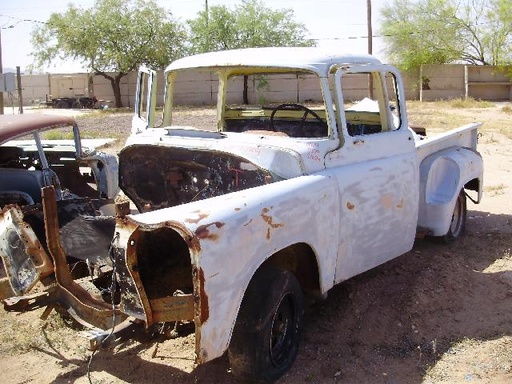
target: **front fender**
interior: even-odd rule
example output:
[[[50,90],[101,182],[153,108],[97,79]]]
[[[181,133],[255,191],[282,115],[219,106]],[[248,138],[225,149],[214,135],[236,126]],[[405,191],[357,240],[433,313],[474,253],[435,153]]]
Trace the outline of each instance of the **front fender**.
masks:
[[[195,292],[196,355],[199,363],[206,362],[222,355],[227,349],[244,293],[253,275],[263,262],[277,252],[293,244],[306,242],[316,254],[319,271],[320,290],[325,291],[332,286],[336,260],[338,196],[335,181],[328,175],[309,175],[295,178],[207,199],[128,217],[140,230],[149,231],[153,228],[183,228],[192,236],[186,242],[195,246],[189,250],[193,271],[198,271],[194,278]],[[147,290],[148,281],[141,281]],[[172,258],[171,252],[165,257]]]
[[[459,147],[452,147],[433,154],[425,158],[420,165],[420,194],[418,227],[428,230],[431,235],[440,236],[447,234],[450,224],[457,197],[461,189],[474,189],[478,195],[476,202],[480,202],[482,194],[483,168],[483,161],[481,155],[472,149]]]

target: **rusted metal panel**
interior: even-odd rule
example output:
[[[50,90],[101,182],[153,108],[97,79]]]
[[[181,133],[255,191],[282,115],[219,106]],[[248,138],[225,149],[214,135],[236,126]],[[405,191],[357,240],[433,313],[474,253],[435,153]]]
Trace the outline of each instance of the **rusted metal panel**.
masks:
[[[73,276],[69,266],[70,260],[61,242],[61,230],[66,229],[59,225],[59,218],[64,213],[68,224],[73,221],[68,215],[77,216],[89,206],[88,201],[72,201],[58,202],[63,206],[58,209],[54,187],[46,187],[42,189],[43,197],[43,213],[38,205],[22,209],[16,206],[5,207],[0,218],[0,252],[6,266],[7,275],[16,297],[9,297],[5,302],[6,309],[22,311],[29,310],[48,305],[50,309],[56,304],[67,310],[70,315],[83,324],[107,329],[123,320],[127,317],[115,307],[115,303],[109,303],[105,301],[100,290],[91,283],[92,275],[81,281]],[[43,292],[33,295],[26,294],[39,280],[48,286]],[[92,260],[97,263],[93,268],[99,268],[106,263],[99,257]],[[43,245],[36,233],[41,227],[45,232]],[[37,221],[39,214],[44,220],[43,224]],[[2,289],[4,295],[12,296],[6,289]],[[108,246],[104,250],[108,260]],[[112,291],[110,301],[115,300]],[[77,204],[81,209],[76,210]],[[29,221],[36,227],[30,226]]]
[[[48,306],[52,307],[55,302],[55,297],[51,294],[55,292],[54,287],[51,287],[45,291],[29,295],[10,297],[3,300],[4,306],[5,311],[12,311],[21,312],[28,311]]]
[[[136,205],[140,211],[148,211],[186,203],[270,183],[276,179],[271,173],[250,163],[246,159],[230,154],[217,151],[197,150],[192,150],[181,148],[170,148],[145,145],[135,145],[123,149],[120,154],[120,186],[126,194]]]
[[[190,294],[181,295],[150,300],[150,303],[153,321],[157,323],[162,322],[181,321],[194,319],[194,296]]]
[[[174,320],[193,320],[195,316],[194,304],[200,303],[199,297],[194,288],[191,251],[194,247],[188,236],[183,237],[178,234],[179,228],[173,228],[173,224],[166,221],[150,227],[141,227],[129,217],[119,217],[116,232],[120,234],[114,243],[114,251],[117,268],[118,281],[121,291],[121,297],[120,308],[126,313],[145,321],[148,327],[156,322]],[[176,242],[180,238],[183,245],[176,247],[169,243],[169,237],[172,233]],[[156,234],[149,238],[148,234]],[[178,314],[172,311],[178,309]],[[126,241],[127,247],[122,246]]]
[[[15,292],[12,289],[9,278],[5,277],[4,277],[0,279],[0,300],[14,296],[15,296]]]
[[[79,322],[95,326],[105,329],[124,320],[127,317],[118,310],[113,311],[112,305],[94,297],[86,290],[74,281],[71,275],[64,250],[60,241],[59,227],[56,201],[54,188],[52,186],[43,188],[43,203],[47,244],[53,260],[55,277],[57,286],[56,295],[60,304]]]
[[[0,251],[6,272],[10,278],[10,284],[13,292],[17,295],[23,295],[30,291],[39,280],[47,276],[53,272],[53,266],[49,257],[31,227],[23,219],[23,214],[18,206],[10,206],[3,209],[0,215]]]
[[[136,247],[138,243],[138,237],[139,233],[135,231],[136,226],[132,224],[128,224],[126,219],[120,217],[116,230],[121,234],[125,233],[129,236],[125,238],[121,235],[116,239],[114,252],[117,269],[117,278],[121,291],[121,301],[120,305],[123,311],[131,316],[145,320],[147,325],[153,324],[151,307],[139,274],[138,261],[136,251]],[[126,239],[126,243],[122,240]]]

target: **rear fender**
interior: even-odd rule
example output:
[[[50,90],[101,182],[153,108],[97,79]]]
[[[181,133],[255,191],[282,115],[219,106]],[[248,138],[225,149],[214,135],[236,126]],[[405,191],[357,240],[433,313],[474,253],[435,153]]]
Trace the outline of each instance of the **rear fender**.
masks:
[[[436,236],[441,236],[447,233],[451,220],[457,197],[462,188],[474,189],[477,193],[476,203],[480,202],[482,196],[483,162],[481,155],[472,149],[457,147],[453,147],[437,152],[424,159],[420,166],[420,194],[418,228],[427,229],[429,234]],[[467,184],[471,182],[471,187]]]

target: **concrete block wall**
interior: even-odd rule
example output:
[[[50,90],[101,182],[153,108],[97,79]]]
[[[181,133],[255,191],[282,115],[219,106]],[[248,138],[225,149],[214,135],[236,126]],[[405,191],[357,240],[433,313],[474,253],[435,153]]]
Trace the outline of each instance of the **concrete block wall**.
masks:
[[[471,66],[460,64],[451,65],[426,65],[417,73],[403,73],[406,95],[407,99],[428,101],[466,97],[489,100],[512,100],[512,81],[495,67]],[[249,78],[248,98],[250,102],[286,100],[292,102],[319,101],[321,96],[310,83],[317,81],[310,76],[284,76],[279,82],[271,85],[265,85],[261,78]],[[178,92],[175,96],[175,103],[181,105],[211,105],[216,103],[217,95],[217,82],[211,73],[198,71],[188,75],[179,75],[176,82],[176,88]],[[27,106],[38,105],[51,95],[51,76],[63,76],[56,74],[46,74],[44,75],[22,75],[23,104]],[[95,96],[99,99],[102,105],[114,106],[114,97],[110,81],[102,76],[93,75],[91,87]],[[121,99],[125,107],[133,107],[138,73],[132,72],[121,79]],[[366,96],[367,77],[363,74],[359,80],[346,86],[352,99],[360,99]],[[242,103],[243,77],[232,81],[237,81],[236,90],[228,94],[228,103]],[[157,78],[157,105],[162,105],[164,101],[165,81],[163,71],[159,71]],[[6,107],[18,106],[17,92],[11,92],[4,97]],[[209,91],[204,92],[204,82],[209,83],[207,87]],[[83,74],[65,76],[85,76]]]
[[[448,99],[461,98],[465,97],[464,65],[426,65],[421,68],[420,73],[421,84],[419,93],[421,101],[430,101],[442,99]]]
[[[502,72],[493,67],[472,65],[474,66],[466,66],[466,82],[467,80],[466,91],[467,95],[476,99],[493,100],[512,100],[512,84],[510,79]]]

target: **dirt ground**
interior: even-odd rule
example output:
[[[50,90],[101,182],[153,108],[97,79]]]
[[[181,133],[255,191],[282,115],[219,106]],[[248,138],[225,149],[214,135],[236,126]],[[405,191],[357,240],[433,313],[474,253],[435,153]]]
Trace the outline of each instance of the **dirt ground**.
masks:
[[[419,239],[411,252],[335,287],[325,300],[309,307],[306,314],[301,348],[294,366],[278,383],[384,383],[511,383],[512,378],[512,116],[509,104],[499,104],[485,108],[446,109],[439,120],[439,107],[428,103],[411,103],[411,121],[430,127],[435,123],[442,130],[447,128],[446,121],[469,122],[477,120],[486,122],[479,140],[479,149],[485,160],[485,190],[483,202],[479,206],[468,201],[468,216],[466,236],[458,243],[447,245]],[[92,359],[85,340],[53,314],[45,321],[40,319],[43,308],[30,313],[18,314],[0,311],[0,382],[21,384],[40,383],[235,383],[225,357],[198,367],[194,366],[194,337],[190,335],[171,340],[141,343],[134,341],[124,342],[113,349],[98,351]],[[131,116],[124,114],[111,114],[100,117],[79,117],[83,130],[101,129],[105,136],[123,137],[129,133]]]

